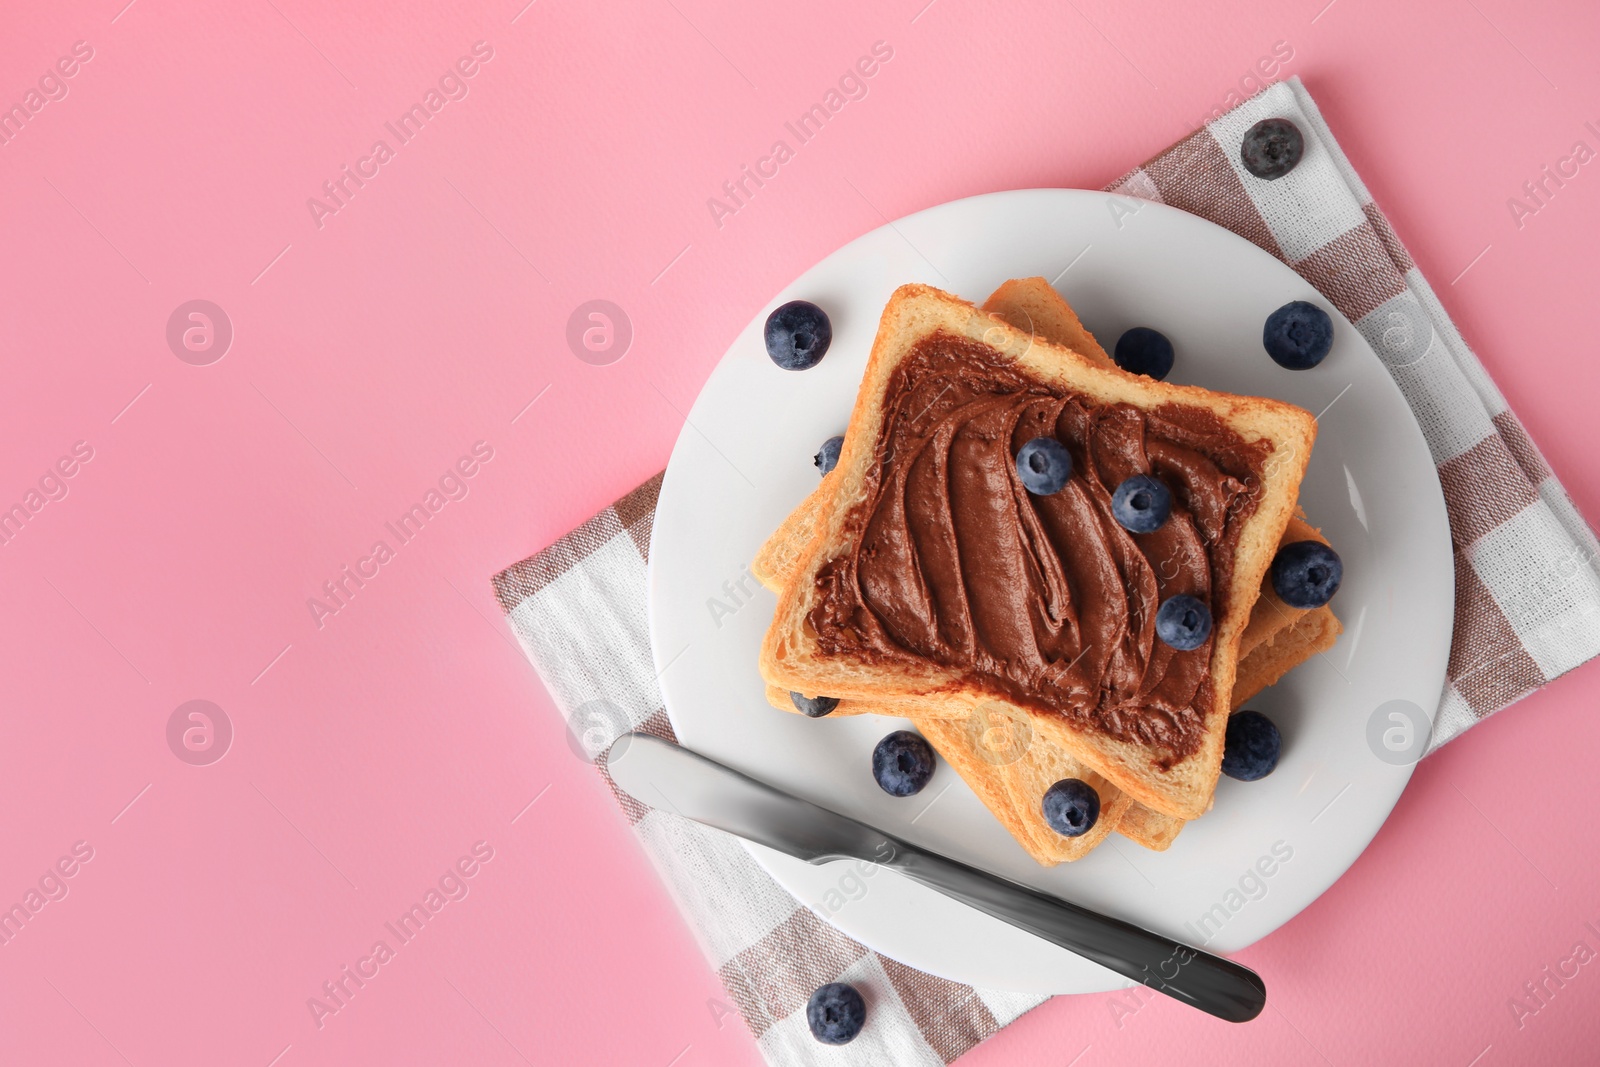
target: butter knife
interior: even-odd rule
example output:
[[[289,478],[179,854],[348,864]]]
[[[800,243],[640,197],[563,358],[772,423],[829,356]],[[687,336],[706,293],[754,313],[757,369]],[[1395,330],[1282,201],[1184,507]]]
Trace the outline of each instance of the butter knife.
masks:
[[[1233,1023],[1256,1018],[1265,1006],[1265,985],[1256,973],[1233,962],[915,846],[892,835],[789,794],[675,744],[645,733],[622,736],[610,751],[606,765],[616,785],[641,803],[666,810],[815,864],[848,858],[876,863],[1195,1008]]]

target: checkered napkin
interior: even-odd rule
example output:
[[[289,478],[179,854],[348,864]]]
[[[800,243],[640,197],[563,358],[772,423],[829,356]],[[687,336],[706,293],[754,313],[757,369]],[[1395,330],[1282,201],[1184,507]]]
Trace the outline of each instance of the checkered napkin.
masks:
[[[1223,225],[1288,262],[1356,325],[1385,362],[1418,418],[1438,469],[1450,517],[1457,577],[1454,639],[1432,739],[1433,748],[1600,652],[1600,546],[1459,334],[1332,137],[1310,97],[1296,79],[1273,86],[1131,172],[1109,187],[1116,195],[1170,204]],[[802,1010],[812,989],[828,981],[851,981],[869,1001],[869,1025],[852,1044],[825,1050],[826,1063],[843,1064],[947,1064],[1045,998],[981,989],[931,976],[879,955],[833,929],[787,893],[730,837],[617,794],[620,802],[770,1064],[816,1063],[825,1051],[809,1035]],[[637,728],[672,738],[653,668],[646,618],[646,561],[659,475],[548,548],[494,577],[497,595],[528,655],[568,719],[575,749],[594,759],[620,732]],[[1240,138],[1251,125],[1266,117],[1289,117],[1307,137],[1305,156],[1293,172],[1271,183],[1252,177],[1239,165]]]

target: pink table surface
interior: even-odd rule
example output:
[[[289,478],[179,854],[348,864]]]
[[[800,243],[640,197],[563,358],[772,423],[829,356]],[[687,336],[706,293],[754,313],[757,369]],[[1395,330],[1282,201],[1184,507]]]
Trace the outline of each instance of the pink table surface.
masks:
[[[0,748],[0,901],[41,905],[0,944],[0,1062],[77,1064],[632,1063],[655,1067],[758,1063],[758,1052],[599,781],[567,748],[559,715],[501,624],[487,580],[663,467],[689,404],[726,345],[775,290],[832,249],[891,217],[985,190],[1048,185],[1097,187],[1168,144],[1259,78],[1258,65],[1304,78],[1381,205],[1585,512],[1600,516],[1593,319],[1600,165],[1585,163],[1534,212],[1507,203],[1582,142],[1600,149],[1600,13],[1592,3],[1485,0],[1152,3],[833,2],[796,7],[704,0],[319,5],[308,0],[8,4],[0,39],[0,103],[23,105],[1,145],[0,505],[38,506],[0,547],[6,730]],[[1133,995],[1058,998],[969,1055],[965,1064],[1595,1062],[1600,968],[1571,962],[1577,942],[1600,951],[1600,873],[1592,843],[1600,672],[1591,663],[1427,761],[1365,857],[1316,905],[1240,958],[1265,976],[1273,996],[1263,1018],[1238,1028]],[[706,206],[879,40],[893,52],[854,101],[731,215]],[[603,367],[576,359],[564,339],[569,314],[597,297],[625,308],[635,335],[626,357]],[[167,738],[174,709],[195,698],[215,703],[234,733],[223,760],[189,764]],[[478,444],[487,453],[421,532],[403,545],[386,531]],[[219,334],[168,346],[168,317],[194,298],[221,306],[234,335],[219,361]],[[386,929],[440,878],[454,900],[403,944]],[[307,1006],[349,966],[370,974],[334,1014]],[[425,127],[403,142],[386,127],[442,84]]]

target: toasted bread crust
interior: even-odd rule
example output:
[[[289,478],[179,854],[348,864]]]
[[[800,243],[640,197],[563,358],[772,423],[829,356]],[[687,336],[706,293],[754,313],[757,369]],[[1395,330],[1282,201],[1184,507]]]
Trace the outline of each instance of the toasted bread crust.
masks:
[[[983,311],[998,315],[1020,331],[1043,338],[1077,353],[1096,365],[1109,369],[1117,369],[1113,359],[1083,325],[1074,310],[1043,277],[1007,280],[999,287],[982,306]]]

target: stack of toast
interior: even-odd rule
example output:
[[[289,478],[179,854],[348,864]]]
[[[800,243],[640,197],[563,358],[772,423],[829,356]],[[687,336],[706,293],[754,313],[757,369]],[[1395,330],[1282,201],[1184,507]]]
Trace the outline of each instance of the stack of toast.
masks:
[[[1114,831],[1152,850],[1167,849],[1187,822],[1208,810],[1219,771],[1227,714],[1337,639],[1342,627],[1330,608],[1294,609],[1275,595],[1266,572],[1280,544],[1323,538],[1297,507],[1299,485],[1315,434],[1315,419],[1293,405],[1160,382],[1120,370],[1048,281],[1031,277],[1004,283],[980,309],[926,285],[903,286],[886,307],[837,466],[762,546],[751,570],[779,599],[759,662],[772,706],[795,713],[793,694],[838,698],[833,715],[871,713],[908,718],[1029,854],[1044,866],[1081,858]],[[1100,546],[1118,563],[1121,584],[1093,586],[1076,567],[1096,533],[1080,527],[1056,536],[1059,553],[1050,552],[1048,523],[1067,521],[1013,502],[1006,487],[961,464],[1013,424],[984,422],[997,400],[1012,401],[1025,418],[1044,401],[1103,426],[1145,425],[1141,454],[1206,476],[1177,494],[1191,537],[1157,559],[1143,540],[1115,535]],[[923,517],[898,541],[880,536],[883,514],[909,518],[896,494],[917,494],[928,484],[947,486],[950,504],[975,513],[991,505],[998,519],[953,548],[965,586],[956,607],[926,579],[942,544]],[[1215,626],[1204,646],[1184,655],[1152,641],[1151,591],[1170,589],[1178,558],[1211,562],[1191,574],[1208,594]],[[1023,626],[1027,655],[1000,656],[973,634],[991,608],[985,585],[1036,588],[1030,621],[988,620],[989,627]],[[1064,778],[1086,781],[1100,796],[1100,818],[1080,836],[1064,836],[1047,824],[1040,806],[1045,791]],[[1122,604],[1114,641],[1090,642],[1088,623],[1106,601]],[[923,640],[886,606],[903,597],[937,619]],[[1092,466],[1122,438],[1102,435],[1078,454]],[[1211,500],[1201,486],[1222,486],[1226,501]],[[1013,554],[1008,527],[1016,522],[1020,549]],[[952,391],[956,375],[979,383]],[[961,430],[940,428],[961,411]],[[1129,558],[1136,540],[1150,559]],[[925,456],[929,441],[947,451]]]

